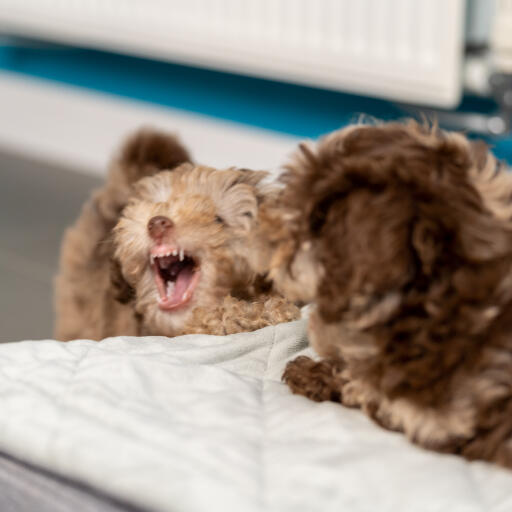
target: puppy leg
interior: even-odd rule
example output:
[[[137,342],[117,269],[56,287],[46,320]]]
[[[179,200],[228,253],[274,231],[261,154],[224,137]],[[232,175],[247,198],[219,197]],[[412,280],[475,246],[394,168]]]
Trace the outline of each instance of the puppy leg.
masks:
[[[341,376],[343,365],[342,360],[328,359],[317,362],[305,356],[301,356],[287,364],[283,377],[284,382],[288,385],[293,393],[302,395],[310,399],[318,402],[325,401],[342,402],[342,389],[346,381]]]

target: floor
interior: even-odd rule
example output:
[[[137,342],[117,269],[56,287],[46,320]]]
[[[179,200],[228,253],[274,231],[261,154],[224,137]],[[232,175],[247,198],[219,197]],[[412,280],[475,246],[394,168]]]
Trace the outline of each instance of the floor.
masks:
[[[81,483],[70,480],[62,476],[55,475],[43,469],[30,465],[4,454],[0,452],[0,508],[2,512],[64,512],[68,511],[91,512],[142,512],[141,509],[112,498]]]
[[[0,154],[0,342],[51,338],[53,329],[53,279],[57,271],[60,240],[65,229],[78,215],[81,205],[92,190],[102,182],[98,178],[30,161],[6,154]]]

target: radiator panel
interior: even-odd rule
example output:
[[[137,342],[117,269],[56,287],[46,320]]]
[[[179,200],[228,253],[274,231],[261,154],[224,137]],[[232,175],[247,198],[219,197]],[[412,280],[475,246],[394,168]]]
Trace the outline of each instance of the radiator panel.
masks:
[[[454,106],[460,99],[464,10],[465,0],[243,0],[190,0],[186,2],[174,0],[0,0],[0,28],[4,31],[48,38],[73,44],[82,44],[282,80],[388,98],[400,101],[441,106]]]
[[[493,51],[494,62],[493,63],[499,72],[512,73],[512,0],[495,0],[496,4],[496,8],[491,42]]]

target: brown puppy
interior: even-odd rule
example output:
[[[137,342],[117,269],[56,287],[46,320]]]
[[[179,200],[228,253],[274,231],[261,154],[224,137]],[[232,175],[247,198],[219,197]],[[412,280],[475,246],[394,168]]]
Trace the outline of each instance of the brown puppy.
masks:
[[[272,293],[265,279],[250,269],[245,257],[244,240],[248,235],[258,214],[258,205],[266,190],[261,183],[265,173],[232,169],[222,171],[190,164],[188,153],[173,136],[145,130],[138,133],[128,141],[113,164],[106,184],[86,204],[78,221],[66,234],[62,247],[60,273],[57,279],[56,301],[57,311],[56,338],[63,340],[81,338],[98,339],[118,335],[158,335],[175,336],[187,333],[229,334],[299,318],[297,307]]]
[[[305,146],[283,176],[285,186],[279,199],[267,202],[261,216],[259,239],[259,268],[269,267],[277,285],[288,298],[315,302],[309,325],[310,342],[323,359],[319,362],[303,357],[289,363],[283,377],[293,391],[318,401],[331,400],[361,408],[384,427],[404,432],[412,441],[431,449],[461,454],[470,459],[483,459],[512,467],[512,177],[481,144],[470,142],[461,135],[427,128],[411,122],[349,127],[324,138],[314,150]]]

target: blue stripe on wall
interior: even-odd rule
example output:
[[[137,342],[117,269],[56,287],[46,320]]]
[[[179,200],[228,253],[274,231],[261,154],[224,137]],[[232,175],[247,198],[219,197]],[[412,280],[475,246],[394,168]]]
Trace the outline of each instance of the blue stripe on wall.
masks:
[[[352,122],[362,113],[386,120],[404,116],[403,112],[390,102],[349,94],[226,73],[88,49],[48,45],[20,44],[0,45],[0,69],[73,85],[228,120],[301,137],[314,138]],[[498,156],[512,161],[512,139],[491,141]],[[492,102],[466,98],[460,109],[487,111],[493,108]]]

